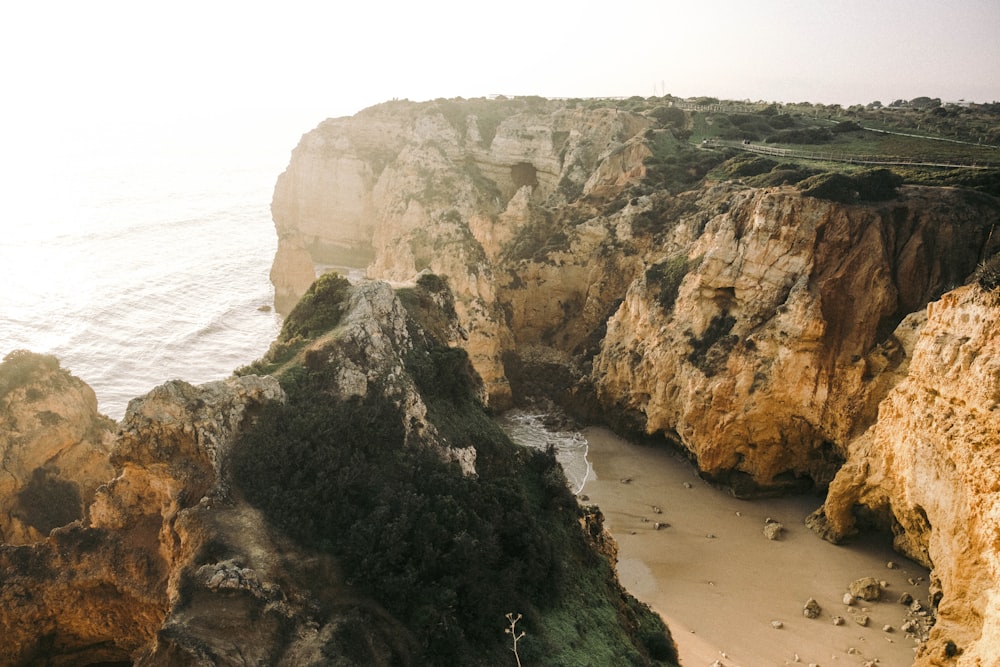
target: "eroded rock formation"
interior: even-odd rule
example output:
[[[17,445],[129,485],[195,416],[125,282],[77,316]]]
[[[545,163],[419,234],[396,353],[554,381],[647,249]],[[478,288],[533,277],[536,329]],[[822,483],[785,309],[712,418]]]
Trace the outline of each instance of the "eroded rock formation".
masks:
[[[997,295],[970,285],[948,293],[908,319],[897,329],[907,361],[904,375],[879,405],[878,421],[849,445],[847,462],[834,479],[826,503],[812,521],[836,542],[856,531],[856,506],[863,506],[891,522],[897,550],[933,569],[932,591],[938,606],[936,623],[915,664],[990,665],[1000,653],[1000,599],[996,585],[1000,578],[1000,549],[996,540],[1000,521],[1000,476],[996,464],[1000,451],[1000,302]],[[953,660],[944,660],[948,641],[961,650]]]
[[[218,549],[254,568],[252,550],[238,548],[267,532],[263,525],[247,520],[240,530],[222,531],[223,516],[239,511],[227,494],[220,472],[228,447],[246,419],[267,400],[279,400],[282,392],[274,379],[249,377],[195,387],[175,380],[130,403],[110,458],[115,473],[96,492],[85,517],[53,531],[47,539],[30,545],[0,547],[3,644],[0,648],[2,664],[29,664],[40,659],[56,664],[83,664],[134,659],[146,653],[146,664],[159,664],[154,658],[173,644],[171,632],[160,632],[177,624],[174,609],[187,607],[198,585],[193,569],[218,559]],[[234,599],[233,607],[249,607]]]
[[[868,426],[888,385],[883,373],[904,359],[899,342],[890,332],[904,316],[966,279],[976,265],[997,211],[979,211],[959,192],[907,187],[890,203],[847,206],[800,195],[792,189],[719,189],[699,199],[700,215],[710,214],[701,235],[693,238],[691,217],[682,217],[673,235],[694,240],[649,255],[650,267],[630,286],[618,311],[612,316],[592,373],[598,396],[606,407],[633,415],[636,425],[648,433],[667,433],[692,452],[703,473],[727,481],[737,490],[828,483],[838,468],[851,437]]]
[[[993,417],[997,381],[992,364],[991,298],[965,287],[977,264],[997,252],[1000,205],[994,198],[956,189],[906,186],[873,200],[845,204],[806,195],[794,186],[755,188],[734,180],[710,181],[682,193],[651,181],[651,166],[677,164],[662,154],[671,132],[649,117],[610,109],[570,109],[555,103],[529,108],[440,101],[381,105],[350,118],[327,121],[304,138],[276,189],[273,209],[280,236],[300,245],[317,265],[337,260],[329,248],[353,249],[370,276],[406,282],[423,268],[448,277],[473,362],[485,381],[494,406],[503,407],[516,392],[541,392],[635,432],[665,437],[688,451],[705,475],[747,495],[833,485],[825,514],[814,521],[835,540],[851,533],[855,506],[892,509],[899,549],[935,567],[941,586],[940,624],[919,664],[969,664],[998,652],[996,545],[990,537],[995,476],[985,464],[996,439]],[[350,224],[328,224],[300,213],[350,199]],[[323,181],[325,190],[309,192],[307,174],[334,163],[350,177]]]
[[[44,464],[71,448],[64,444],[95,433],[102,436],[96,444],[85,439],[76,445],[103,462],[101,487],[85,491],[88,503],[46,537],[38,536],[22,547],[13,539],[0,547],[0,665],[132,662],[143,665],[326,664],[336,652],[350,664],[398,664],[417,652],[410,635],[371,600],[348,589],[332,557],[307,550],[287,538],[233,488],[230,466],[232,444],[268,403],[284,401],[284,394],[275,378],[249,375],[196,386],[173,380],[130,402],[116,437],[106,427],[115,423],[97,416],[92,391],[50,359],[24,353],[18,360],[38,365],[32,377],[9,390],[4,400],[10,424],[34,426],[31,439],[12,437],[4,460],[12,471]],[[367,381],[398,373],[396,400],[406,404],[415,439],[428,431],[419,396],[400,366],[399,356],[409,337],[402,308],[388,285],[371,283],[355,290],[338,333],[345,358],[339,383],[345,395],[368,393]],[[61,408],[60,419],[49,418],[40,426],[27,418],[43,408]],[[475,457],[460,448],[453,458],[472,467]],[[68,412],[75,398],[87,409]],[[344,647],[360,641],[366,646],[355,650]]]
[[[54,357],[15,350],[0,365],[0,544],[29,544],[43,540],[52,529],[83,517],[85,508],[93,502],[96,489],[114,476],[108,459],[116,424],[98,413],[96,396],[89,386],[62,368]]]
[[[328,120],[304,137],[276,186],[272,210],[280,240],[273,273],[279,309],[287,309],[305,290],[291,275],[302,275],[302,249],[317,263],[366,267],[370,278],[401,282],[412,281],[422,269],[447,276],[456,295],[456,308],[469,335],[465,347],[486,385],[492,403],[500,408],[511,403],[511,393],[501,358],[512,346],[512,333],[498,295],[502,254],[535,252],[539,223],[544,223],[548,208],[592,197],[613,197],[645,174],[644,160],[651,155],[642,135],[653,123],[644,116],[607,109],[589,110],[531,106],[495,119],[444,103],[429,111],[423,106],[402,102],[377,106],[351,118]]]
[[[427,576],[462,578],[454,562],[499,558],[492,547],[480,551],[471,535],[447,533],[456,513],[472,519],[502,511],[505,521],[475,521],[514,540],[525,525],[528,537],[565,553],[538,552],[535,563],[587,563],[588,603],[603,626],[582,628],[571,646],[562,630],[545,632],[542,620],[556,596],[549,589],[533,620],[541,651],[570,651],[599,634],[602,648],[638,664],[676,664],[676,650],[660,620],[633,599],[593,560],[613,551],[597,520],[579,531],[572,499],[557,473],[550,471],[552,508],[534,508],[549,515],[547,527],[570,534],[562,543],[547,539],[534,511],[508,504],[521,498],[506,465],[539,465],[542,453],[500,459],[489,447],[515,448],[508,440],[483,444],[486,423],[465,354],[446,345],[463,335],[445,282],[428,276],[407,292],[408,306],[387,283],[367,282],[353,287],[337,276],[318,279],[303,302],[264,362],[294,387],[307,376],[318,384],[286,394],[275,377],[249,373],[196,387],[175,379],[130,402],[114,437],[106,428],[112,421],[96,416],[92,392],[50,358],[21,352],[0,376],[6,418],[15,428],[4,455],[5,468],[18,472],[49,461],[104,460],[104,483],[58,477],[59,484],[84,489],[88,503],[53,519],[58,524],[24,544],[0,543],[0,665],[391,665],[424,664],[431,639],[413,629],[439,626],[436,614],[476,613],[485,591],[457,594],[447,606],[414,593]],[[392,596],[413,599],[421,606],[417,618],[402,613],[357,581],[358,568],[386,566],[386,552],[407,554],[420,547],[423,570],[410,559],[378,578],[393,577]],[[475,438],[453,422],[436,429],[425,396],[427,377],[461,373],[435,401],[463,409]],[[502,634],[475,628],[476,634],[438,628],[438,652],[461,640],[469,656],[484,646],[501,656],[509,651]],[[445,483],[467,494],[480,481],[503,499],[458,508]],[[37,421],[39,409],[72,405],[77,397],[84,409]],[[447,511],[426,515],[426,485]],[[335,516],[364,518],[343,522],[330,519],[329,503],[351,507]],[[293,478],[273,481],[277,456]],[[253,440],[251,434],[262,422],[279,428]],[[420,538],[425,517],[434,522],[430,538]],[[566,595],[578,613],[582,591]],[[352,483],[356,477],[368,484],[361,498]],[[504,555],[513,570],[533,567]],[[14,518],[26,507],[16,492]],[[491,453],[481,465],[477,446]],[[325,518],[323,526],[313,524],[316,511]],[[434,483],[407,478],[427,474]],[[68,457],[76,446],[88,454]]]

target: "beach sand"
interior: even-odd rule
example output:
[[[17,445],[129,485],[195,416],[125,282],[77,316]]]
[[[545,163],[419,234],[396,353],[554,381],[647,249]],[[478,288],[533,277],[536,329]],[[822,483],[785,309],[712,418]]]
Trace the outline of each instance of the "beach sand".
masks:
[[[804,518],[823,502],[817,496],[745,501],[704,483],[686,460],[665,448],[634,445],[599,427],[584,430],[594,473],[582,491],[581,501],[600,506],[608,528],[618,544],[620,582],[634,595],[657,611],[671,628],[684,667],[711,666],[716,660],[727,667],[766,667],[786,665],[860,665],[877,658],[879,667],[909,666],[914,661],[915,640],[900,630],[908,610],[897,601],[905,590],[920,602],[928,599],[927,569],[891,551],[889,535],[871,536],[839,547],[824,541],[804,526]],[[852,581],[869,575],[888,584],[880,601],[845,605],[842,599]],[[779,521],[786,527],[782,539],[770,541],[762,532],[767,517]],[[802,610],[808,598],[815,598],[823,609],[818,619],[805,618]],[[854,614],[867,613],[871,620],[865,628],[855,622]],[[844,617],[844,625],[834,625],[833,616]],[[781,629],[773,628],[772,621],[781,621]],[[657,530],[654,522],[669,524]],[[890,570],[889,560],[899,565]]]

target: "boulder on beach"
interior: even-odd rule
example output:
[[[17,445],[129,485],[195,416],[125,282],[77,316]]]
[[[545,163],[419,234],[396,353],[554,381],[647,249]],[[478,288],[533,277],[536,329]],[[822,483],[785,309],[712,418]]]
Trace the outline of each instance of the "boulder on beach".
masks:
[[[851,583],[849,587],[850,594],[854,597],[869,601],[874,601],[879,599],[881,595],[881,586],[879,581],[872,577],[863,577]]]

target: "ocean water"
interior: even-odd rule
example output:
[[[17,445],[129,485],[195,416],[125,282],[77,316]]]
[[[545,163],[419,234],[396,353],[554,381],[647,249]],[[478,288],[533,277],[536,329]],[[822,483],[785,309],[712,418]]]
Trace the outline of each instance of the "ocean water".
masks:
[[[112,150],[105,146],[98,160],[81,151],[47,170],[31,164],[15,172],[18,180],[5,195],[6,221],[0,239],[0,357],[18,348],[58,356],[63,367],[89,384],[97,394],[100,411],[120,420],[129,401],[170,379],[182,379],[196,384],[223,378],[262,355],[280,330],[280,317],[270,310],[274,292],[267,277],[277,241],[269,209],[273,185],[296,141],[289,137],[279,159],[274,149],[264,150],[255,161],[253,149],[200,151],[195,140],[173,142],[170,137],[157,148]]]
[[[564,470],[570,490],[575,494],[580,494],[588,480],[594,478],[594,472],[587,456],[588,442],[581,432],[554,429],[546,426],[548,414],[521,409],[513,409],[502,414],[499,421],[501,426],[511,440],[517,444],[545,451],[551,446],[555,449],[556,458]]]

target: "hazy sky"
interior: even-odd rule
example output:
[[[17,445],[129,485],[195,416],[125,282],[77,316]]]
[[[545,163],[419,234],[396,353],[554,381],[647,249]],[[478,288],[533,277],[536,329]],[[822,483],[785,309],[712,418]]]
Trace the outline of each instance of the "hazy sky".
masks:
[[[364,107],[393,98],[471,97],[494,94],[578,97],[664,94],[850,104],[927,95],[948,100],[1000,101],[1000,0],[623,0],[585,1],[511,0],[489,3],[443,1],[269,2],[208,0],[47,2],[6,2],[0,10],[0,57],[4,103],[0,104],[1,138],[27,148],[43,134],[100,133],[112,127],[224,117],[251,127],[277,117],[304,132],[326,117],[352,114]]]

